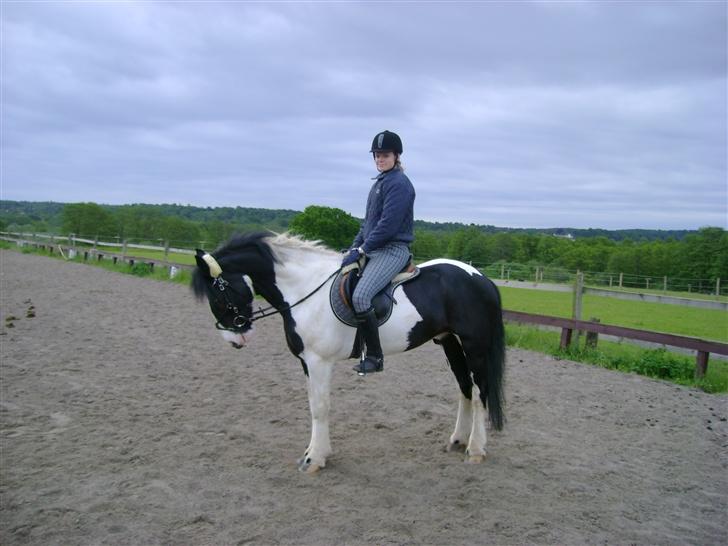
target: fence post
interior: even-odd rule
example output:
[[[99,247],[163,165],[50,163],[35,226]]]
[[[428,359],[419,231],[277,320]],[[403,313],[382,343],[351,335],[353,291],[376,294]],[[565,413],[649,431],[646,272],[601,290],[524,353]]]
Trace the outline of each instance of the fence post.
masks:
[[[535,272],[535,283],[537,283],[539,282],[540,272],[540,267],[537,266]]]
[[[122,261],[125,261],[127,252],[127,239],[124,239],[122,243]]]
[[[581,320],[582,312],[582,305],[584,282],[584,276],[581,271],[577,271],[574,287],[572,313],[572,318],[576,320]],[[577,330],[574,341],[577,347],[579,342],[581,331]]]
[[[649,284],[651,279],[648,276],[646,279],[646,289],[649,290]]]
[[[500,279],[504,279],[505,277],[505,265],[503,264],[501,264],[501,268]]]
[[[623,286],[623,273],[620,273],[619,276],[619,288],[622,288]]]
[[[164,245],[164,253],[165,261],[169,260],[168,259],[170,244],[169,240],[165,240]]]
[[[704,351],[697,351],[696,361],[695,378],[700,378],[704,377],[707,370],[709,355],[709,353]]]
[[[572,330],[568,328],[562,328],[560,340],[560,350],[564,350],[568,348],[571,342],[572,334]]]
[[[663,281],[663,291],[666,292],[667,292],[667,276],[664,276]]]
[[[716,297],[719,298],[720,296],[720,278],[717,278],[716,281]]]
[[[94,250],[97,250],[98,242],[98,235],[96,235],[94,240],[93,247]]]
[[[598,332],[587,332],[586,336],[585,345],[588,348],[595,349],[597,345],[598,341]],[[590,322],[599,323],[601,319],[594,317],[590,318]]]

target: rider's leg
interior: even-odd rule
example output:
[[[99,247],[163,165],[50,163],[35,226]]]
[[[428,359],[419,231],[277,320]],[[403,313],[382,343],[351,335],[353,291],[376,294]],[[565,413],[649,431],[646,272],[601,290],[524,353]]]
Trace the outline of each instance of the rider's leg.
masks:
[[[368,254],[369,260],[355,289],[352,299],[353,307],[367,347],[366,356],[354,369],[360,373],[368,373],[383,370],[383,355],[379,339],[378,328],[378,323],[371,305],[372,298],[390,283],[392,278],[405,266],[410,257],[409,247],[401,243],[391,243]]]
[[[355,313],[356,320],[362,332],[366,348],[366,355],[353,369],[361,374],[379,372],[383,370],[383,354],[378,333],[378,321],[373,308],[370,308],[366,313]]]

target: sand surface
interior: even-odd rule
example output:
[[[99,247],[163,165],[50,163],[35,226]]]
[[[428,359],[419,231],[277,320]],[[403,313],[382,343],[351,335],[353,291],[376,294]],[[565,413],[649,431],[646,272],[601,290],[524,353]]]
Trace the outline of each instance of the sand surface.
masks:
[[[405,544],[728,544],[728,398],[519,350],[509,350],[506,391],[508,423],[504,431],[489,434],[488,457],[482,465],[464,465],[462,455],[442,451],[454,424],[458,390],[439,347],[431,343],[411,353],[388,358],[384,373],[360,379],[342,362],[333,374],[331,429],[334,454],[320,475],[299,474],[294,463],[308,444],[310,422],[304,374],[285,346],[281,321],[275,317],[261,321],[251,346],[237,352],[221,341],[207,306],[194,300],[188,287],[113,273],[89,266],[1,250],[0,344],[2,360],[0,402],[0,543],[4,545]]]

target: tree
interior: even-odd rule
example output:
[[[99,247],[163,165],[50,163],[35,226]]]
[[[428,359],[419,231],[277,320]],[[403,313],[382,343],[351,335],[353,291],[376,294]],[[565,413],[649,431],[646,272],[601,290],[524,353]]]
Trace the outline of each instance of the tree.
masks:
[[[186,243],[196,244],[199,239],[199,228],[197,224],[178,217],[171,216],[163,218],[160,237],[173,244]]]
[[[88,202],[90,203],[78,203],[65,205],[62,214],[62,222],[63,230],[67,233],[72,233],[82,237],[109,236],[115,236],[117,232],[116,223],[113,214],[103,208],[99,204]]]
[[[300,235],[309,240],[319,240],[331,248],[337,250],[348,247],[358,232],[360,227],[359,222],[348,213],[338,208],[311,205],[305,208],[303,212],[294,217],[290,223],[289,228],[290,232]]]
[[[412,252],[415,257],[419,259],[428,259],[442,256],[442,246],[440,238],[432,232],[416,229],[415,232],[415,239],[411,247]]]

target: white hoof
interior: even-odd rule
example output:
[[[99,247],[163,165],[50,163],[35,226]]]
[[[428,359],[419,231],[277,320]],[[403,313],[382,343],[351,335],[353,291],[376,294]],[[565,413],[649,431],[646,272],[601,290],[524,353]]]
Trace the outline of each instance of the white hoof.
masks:
[[[485,458],[484,454],[480,455],[470,455],[466,458],[465,462],[468,464],[478,464],[482,463]]]

